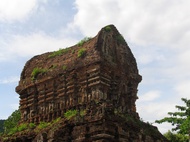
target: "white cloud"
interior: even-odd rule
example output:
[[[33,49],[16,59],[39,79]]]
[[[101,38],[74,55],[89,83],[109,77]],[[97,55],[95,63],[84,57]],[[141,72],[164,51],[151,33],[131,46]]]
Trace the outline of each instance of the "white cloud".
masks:
[[[13,110],[17,110],[19,108],[19,104],[11,104],[10,106]]]
[[[14,83],[19,81],[19,77],[17,76],[13,76],[8,78],[2,79],[0,79],[0,84],[7,84]]]
[[[40,0],[0,0],[0,21],[6,21],[21,20],[27,16],[34,10],[37,8],[38,4],[39,3],[40,3]],[[42,0],[44,1],[41,1],[42,2],[46,2],[46,0]]]
[[[143,45],[157,45],[174,46],[179,46],[178,44],[182,41],[188,41],[190,28],[189,26],[190,22],[189,7],[190,1],[184,0],[180,1],[176,0],[169,2],[162,0],[158,2],[156,1],[144,0],[140,1],[140,2],[136,0],[132,1],[128,0],[119,0],[121,1],[113,0],[104,0],[106,1],[96,0],[97,1],[91,0],[87,1],[81,0],[76,0],[76,8],[78,9],[78,13],[75,16],[74,24],[80,28],[82,32],[86,35],[93,35],[103,26],[107,24],[114,23],[130,41],[142,46]]]
[[[190,92],[190,88],[189,90],[190,84],[190,80],[182,82],[179,82],[179,85],[178,83],[175,89],[180,97],[183,98],[181,97],[188,98],[189,98]]]
[[[140,96],[139,101],[142,102],[146,103],[146,101],[154,101],[154,100],[159,98],[161,96],[161,92],[157,90],[153,90],[151,91],[150,91]]]
[[[39,33],[35,33],[27,35],[14,35],[9,41],[5,41],[8,43],[5,45],[0,49],[1,51],[0,61],[3,60],[11,60],[16,57],[18,56],[21,57],[31,57],[35,55],[44,53],[45,52],[54,51],[59,49],[60,48],[64,48],[70,46],[78,41],[75,40],[70,38],[65,38],[64,36],[56,37],[52,37],[47,35],[43,33],[37,32]]]
[[[162,118],[166,117],[168,112],[174,112],[175,110],[175,105],[177,105],[173,102],[163,101],[165,102],[146,102],[142,103],[142,102],[138,104],[137,111],[142,119],[146,122],[149,122],[154,124],[152,125],[158,126],[159,130],[163,133],[167,132],[170,128],[171,130],[171,124],[166,123],[160,124],[153,123],[155,122],[155,120],[163,119]]]

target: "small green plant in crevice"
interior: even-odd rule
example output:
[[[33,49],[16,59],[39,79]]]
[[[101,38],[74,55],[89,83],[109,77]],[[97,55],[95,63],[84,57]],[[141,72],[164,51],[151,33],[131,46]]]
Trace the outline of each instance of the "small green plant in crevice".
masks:
[[[81,40],[81,41],[76,44],[79,46],[83,46],[83,44],[87,42],[91,39],[93,38],[89,37],[85,37],[85,38]]]
[[[34,68],[31,74],[32,81],[33,80],[35,80],[37,78],[38,74],[47,72],[47,69],[44,69],[36,67],[37,68]]]
[[[75,52],[74,48],[72,51],[72,54],[76,53]]]
[[[57,68],[58,65],[52,65],[48,68],[50,69],[54,69]]]
[[[86,110],[80,110],[80,116],[82,116],[86,115]]]
[[[85,48],[81,48],[78,52],[78,57],[84,57],[86,53],[86,49]]]
[[[36,125],[35,123],[29,123],[29,128],[33,129],[37,126]]]
[[[121,34],[116,37],[116,38],[118,42],[118,43],[123,44],[125,44],[126,43],[124,38]]]
[[[38,126],[37,125],[37,129],[43,129],[49,126],[51,124],[47,122],[42,122],[44,121],[40,122]]]
[[[67,69],[67,66],[65,65],[63,65],[62,69],[65,70]]]
[[[28,124],[24,123],[22,125],[21,123],[18,127],[18,130],[19,132],[27,129],[28,128]]]
[[[73,117],[76,116],[77,112],[77,110],[68,110],[68,111],[64,113],[64,117],[68,120],[69,120]]]
[[[103,29],[107,32],[110,32],[111,31],[111,27],[109,26],[107,26]]]
[[[61,117],[59,117],[57,118],[51,122],[54,124],[57,123],[61,120]]]
[[[67,53],[70,49],[71,48],[66,48],[62,49],[60,48],[59,50],[55,51],[48,56],[48,58],[53,58],[51,57],[59,56],[65,53]]]

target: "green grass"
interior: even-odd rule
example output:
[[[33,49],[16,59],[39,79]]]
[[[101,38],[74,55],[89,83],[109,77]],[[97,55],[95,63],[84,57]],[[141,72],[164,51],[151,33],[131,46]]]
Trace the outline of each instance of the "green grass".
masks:
[[[43,129],[49,126],[51,124],[47,122],[42,122],[44,121],[40,122],[38,126],[37,125],[37,129]]]
[[[65,66],[64,64],[62,68],[64,69],[62,70],[64,70],[68,69],[67,68],[66,64]]]
[[[72,51],[72,54],[76,53],[75,52],[74,48]]]
[[[82,116],[86,115],[86,110],[80,110],[80,115]]]
[[[9,131],[8,135],[12,135],[16,133],[17,131],[18,133],[18,129],[19,128],[15,127],[13,128]]]
[[[86,49],[85,48],[81,48],[78,52],[78,57],[84,57],[86,53]]]
[[[33,129],[34,128],[37,126],[33,123],[29,123],[29,128]]]
[[[59,50],[55,51],[48,56],[48,58],[53,58],[51,57],[59,56],[66,53],[71,49],[69,48],[62,49],[60,48]]]
[[[68,111],[64,113],[64,117],[68,120],[69,120],[73,117],[76,116],[77,112],[77,110],[68,110]]]
[[[47,72],[47,69],[44,69],[36,67],[37,68],[34,68],[31,74],[32,81],[33,80],[35,80],[37,78],[38,74]]]
[[[25,123],[21,124],[20,124],[18,128],[18,130],[19,132],[27,129],[28,127],[29,126]]]
[[[93,38],[89,37],[85,37],[85,38],[81,40],[81,41],[76,44],[79,46],[83,46],[83,44],[87,42],[91,39]]]
[[[111,27],[109,26],[107,26],[103,29],[107,32],[110,32],[111,31]]]
[[[59,117],[57,118],[51,122],[54,124],[57,123],[61,120],[61,117]]]
[[[8,134],[8,135],[12,135],[18,132],[24,131],[25,130],[29,128],[30,128],[27,123],[24,123],[20,124],[20,125],[13,128],[12,128]]]

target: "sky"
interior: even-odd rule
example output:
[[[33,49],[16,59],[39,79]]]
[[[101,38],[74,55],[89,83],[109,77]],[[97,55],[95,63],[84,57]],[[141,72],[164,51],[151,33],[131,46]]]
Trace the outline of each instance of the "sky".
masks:
[[[96,35],[101,28],[109,24],[114,24],[125,39],[132,51],[136,59],[139,71],[143,79],[138,88],[138,99],[136,103],[138,113],[143,121],[151,123],[159,128],[162,133],[166,132],[171,128],[170,124],[155,124],[154,121],[167,116],[167,112],[171,112],[176,111],[175,105],[183,105],[181,98],[189,98],[190,90],[190,49],[189,45],[190,33],[190,0],[171,0],[173,1],[159,0],[155,1],[149,0],[87,0],[13,0],[0,0],[0,119],[6,119],[19,105],[19,95],[15,92],[15,88],[18,84],[21,72],[26,62],[34,56],[46,52],[58,50],[60,48],[65,48],[75,44],[85,37],[92,37]]]

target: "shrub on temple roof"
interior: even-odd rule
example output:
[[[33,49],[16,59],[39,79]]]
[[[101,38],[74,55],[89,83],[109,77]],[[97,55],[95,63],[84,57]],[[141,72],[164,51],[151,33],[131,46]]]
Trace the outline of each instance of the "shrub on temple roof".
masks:
[[[76,116],[77,112],[77,110],[68,110],[68,111],[64,113],[64,117],[68,120],[69,120],[73,117]]]
[[[111,27],[109,26],[107,26],[103,29],[107,32],[110,32],[111,31]]]
[[[93,38],[89,37],[85,37],[85,38],[81,40],[81,41],[76,44],[79,46],[83,46],[83,44],[87,42],[91,39]]]
[[[71,49],[69,48],[60,49],[62,48],[58,49],[60,50],[55,51],[48,56],[48,58],[49,58],[62,55],[62,54],[66,53]]]
[[[33,80],[35,80],[37,78],[38,74],[47,72],[47,69],[44,69],[36,67],[37,68],[34,68],[31,74],[32,81]]]
[[[78,57],[84,57],[86,53],[86,49],[85,48],[81,48],[78,52]]]

